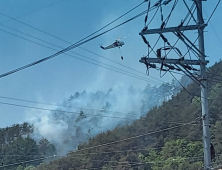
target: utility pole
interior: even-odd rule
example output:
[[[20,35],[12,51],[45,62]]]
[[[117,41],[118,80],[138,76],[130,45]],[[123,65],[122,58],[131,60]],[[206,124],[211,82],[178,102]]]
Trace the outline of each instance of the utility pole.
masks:
[[[210,140],[209,121],[208,105],[207,94],[207,83],[206,70],[206,66],[207,65],[203,64],[205,61],[204,39],[204,35],[203,31],[204,29],[200,27],[198,30],[198,34],[199,50],[200,50],[199,57],[201,62],[200,65],[200,71],[201,91],[201,96],[202,116],[203,132],[204,152],[204,168],[208,170],[211,166]],[[203,24],[204,22],[202,14],[202,0],[198,0],[196,1],[195,1],[197,8],[197,12],[198,24]]]
[[[195,3],[197,11],[197,25],[192,25],[172,27],[165,28],[161,27],[160,29],[149,29],[145,28],[139,33],[142,37],[145,43],[150,47],[149,43],[144,36],[148,34],[159,34],[165,43],[169,44],[168,40],[164,37],[163,33],[169,32],[173,33],[191,49],[198,55],[199,59],[197,60],[185,60],[179,50],[171,46],[173,48],[170,50],[174,50],[182,56],[178,59],[169,59],[163,56],[162,57],[160,52],[161,48],[156,50],[156,58],[142,57],[139,61],[147,66],[147,68],[156,68],[156,63],[161,64],[160,70],[164,71],[168,70],[174,70],[183,71],[190,75],[200,86],[201,90],[201,99],[202,115],[203,135],[204,157],[204,169],[207,170],[211,169],[211,160],[210,141],[209,118],[208,109],[207,88],[206,66],[209,61],[205,60],[206,54],[205,56],[204,43],[204,29],[207,25],[204,22],[202,14],[202,2],[207,0],[193,0]],[[182,33],[189,30],[198,30],[198,39],[199,49]],[[188,70],[195,70],[188,65],[200,65],[200,74],[198,78],[192,75],[192,73]],[[168,68],[163,70],[163,67]]]

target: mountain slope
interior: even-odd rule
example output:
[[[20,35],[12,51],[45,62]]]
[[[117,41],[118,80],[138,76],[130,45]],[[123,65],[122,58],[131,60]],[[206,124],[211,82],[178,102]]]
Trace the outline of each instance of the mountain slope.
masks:
[[[199,86],[195,84],[192,84],[187,87],[187,90],[183,89],[181,91],[177,96],[172,97],[172,99],[163,103],[160,107],[155,107],[151,110],[143,117],[135,121],[131,124],[120,127],[116,127],[114,130],[101,133],[95,137],[91,138],[88,143],[79,145],[77,151],[70,153],[65,157],[49,163],[41,165],[36,169],[41,170],[52,170],[89,169],[158,169],[184,169],[201,169],[202,159],[203,154],[200,150],[200,146],[202,145],[202,129],[201,122],[198,117],[201,117],[200,90]],[[221,116],[222,108],[222,94],[221,83],[218,82],[222,74],[222,64],[220,61],[210,68],[211,72],[208,76],[209,80],[209,111],[210,115],[212,140],[217,154],[222,154],[222,135],[220,132],[222,125]],[[171,149],[173,147],[177,147],[181,152],[176,152]],[[190,147],[194,149],[182,150],[184,146],[188,148]],[[191,124],[182,124],[185,122],[194,122]],[[195,160],[194,161],[194,156],[200,158]],[[152,148],[158,148],[154,152]],[[167,153],[171,153],[168,157]],[[158,161],[163,163],[158,164]]]

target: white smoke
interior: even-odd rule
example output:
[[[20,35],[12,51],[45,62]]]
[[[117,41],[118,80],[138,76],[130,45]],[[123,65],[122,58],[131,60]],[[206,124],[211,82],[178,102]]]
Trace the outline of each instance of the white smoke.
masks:
[[[136,119],[140,117],[142,113],[140,112],[141,104],[141,100],[142,90],[133,88],[134,87],[125,88],[125,86],[118,86],[111,89],[106,92],[98,91],[94,93],[88,93],[84,90],[81,94],[77,92],[68,99],[64,100],[62,104],[65,107],[60,107],[56,108],[52,107],[50,109],[57,111],[46,111],[32,113],[32,116],[28,118],[29,122],[33,124],[35,128],[34,138],[39,139],[45,136],[52,143],[56,145],[58,154],[63,154],[76,149],[79,144],[86,141],[99,133],[107,131],[119,126],[129,123]]]
[[[175,88],[175,82],[171,84],[171,89],[169,89],[169,84],[162,85],[159,87],[152,87],[149,85],[143,90],[135,88],[131,86],[126,88],[124,85],[120,86],[116,86],[106,92],[101,91],[91,92],[84,91],[80,93],[77,92],[68,99],[64,100],[61,107],[51,107],[50,109],[55,111],[31,112],[33,113],[28,118],[29,122],[34,125],[35,129],[33,137],[38,140],[43,137],[47,138],[50,142],[56,146],[57,152],[58,154],[63,155],[71,151],[76,150],[79,144],[87,141],[91,138],[102,132],[106,132],[107,130],[111,130],[118,126],[126,125],[146,114],[150,109],[156,105],[160,105],[164,100],[163,95],[176,95],[180,90],[180,88]],[[165,93],[161,94],[164,89]],[[167,87],[168,91],[165,91]]]

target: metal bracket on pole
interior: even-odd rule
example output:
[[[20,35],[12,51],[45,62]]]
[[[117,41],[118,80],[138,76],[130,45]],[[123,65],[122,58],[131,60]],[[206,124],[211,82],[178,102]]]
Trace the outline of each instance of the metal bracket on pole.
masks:
[[[150,29],[143,31],[140,32],[139,35],[151,34],[155,34],[160,33],[158,34],[162,33],[171,32],[182,31],[191,30],[195,30],[201,28],[203,28],[207,26],[207,24],[201,24],[199,25],[192,25],[188,26],[176,27],[172,27],[161,29]]]
[[[201,62],[200,60],[187,60],[171,59],[164,59],[164,60],[160,58],[149,58],[143,57],[138,61],[145,64],[146,63],[152,63],[167,64],[181,64],[196,65],[200,65],[201,63],[205,65],[210,62],[206,60],[205,62]]]
[[[201,94],[202,120],[203,131],[204,159],[204,169],[207,170],[211,169],[212,162],[210,146],[211,147],[210,143],[209,116],[208,110],[207,91],[207,84],[206,65],[210,62],[204,59],[208,56],[206,56],[204,51],[204,28],[208,25],[204,23],[202,12],[202,1],[207,1],[205,0],[192,0],[195,2],[197,11],[197,25],[181,26],[164,28],[162,29],[147,29],[143,30],[138,34],[142,36],[143,40],[144,39],[144,35],[147,34],[158,34],[162,35],[164,33],[170,32],[175,34],[177,36],[197,55],[199,60],[184,60],[183,56],[182,55],[180,59],[167,59],[166,57],[162,58],[160,54],[156,56],[160,58],[151,58],[143,57],[138,61],[147,65],[147,69],[149,65],[151,69],[152,68],[156,68],[156,65],[151,63],[157,63],[161,64],[161,68],[163,71],[163,66],[167,66],[170,71],[171,67],[173,69],[175,68],[169,64],[171,64],[184,66],[189,65],[200,65],[200,75],[201,79],[197,81],[200,83],[201,89]],[[183,33],[183,31],[187,31],[188,30],[197,30],[198,32],[198,40],[199,48],[196,47]],[[188,70],[184,67],[186,71],[190,74]],[[146,41],[145,43],[149,45]]]

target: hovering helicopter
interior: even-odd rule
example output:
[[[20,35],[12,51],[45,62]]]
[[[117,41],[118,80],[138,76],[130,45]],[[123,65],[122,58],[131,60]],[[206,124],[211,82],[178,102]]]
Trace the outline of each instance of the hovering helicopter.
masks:
[[[125,43],[122,41],[121,42],[119,37],[114,43],[108,46],[104,47],[102,45],[100,46],[103,50],[107,50],[113,48],[119,47],[119,51],[121,46],[122,47]],[[121,59],[123,60],[123,56],[121,54]],[[121,51],[119,52],[121,53]]]
[[[119,47],[119,48],[123,46],[125,43],[117,39],[114,43],[106,47],[100,46],[103,50],[105,50],[113,48]]]

